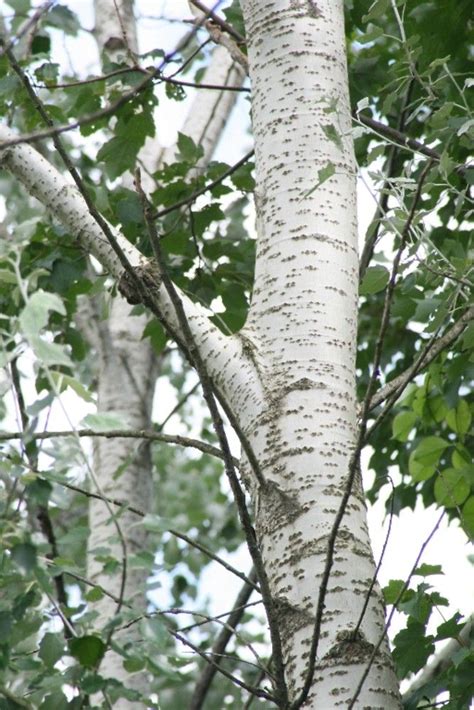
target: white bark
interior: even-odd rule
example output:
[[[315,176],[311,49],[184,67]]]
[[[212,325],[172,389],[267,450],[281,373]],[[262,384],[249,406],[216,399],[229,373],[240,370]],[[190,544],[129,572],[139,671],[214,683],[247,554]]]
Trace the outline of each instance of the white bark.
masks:
[[[325,562],[328,536],[340,502],[356,432],[355,359],[358,271],[354,162],[350,126],[342,2],[290,0],[243,0],[252,87],[252,115],[256,152],[258,250],[252,305],[244,333],[252,341],[265,393],[264,403],[247,405],[243,422],[266,479],[274,484],[265,491],[255,491],[258,535],[274,598],[280,603],[279,619],[290,698],[295,699],[304,682],[319,585]],[[374,570],[361,487],[352,496],[340,529],[326,603],[316,671],[306,708],[345,706],[354,692],[370,653],[364,643],[342,643],[357,622]],[[398,708],[400,701],[388,650],[384,645],[361,692],[357,707]],[[375,592],[360,628],[367,643],[376,644],[385,624],[379,590]],[[305,194],[318,183],[318,172],[331,162],[337,173],[305,198]],[[326,136],[331,130],[337,135],[333,142]]]
[[[130,315],[130,305],[120,298],[115,298],[112,303],[106,330],[97,353],[98,363],[98,413],[111,412],[125,418],[131,429],[149,428],[154,388],[157,373],[156,358],[150,346],[141,339],[144,326],[144,318]],[[94,440],[94,470],[103,493],[109,497],[122,500],[128,505],[147,511],[153,499],[149,443],[118,438],[113,440],[99,439]],[[121,592],[123,548],[116,527],[111,520],[110,511],[104,502],[90,498],[89,506],[88,577],[118,598]],[[145,609],[145,583],[148,571],[133,565],[133,556],[146,548],[144,527],[137,524],[136,516],[125,512],[117,519],[126,545],[127,566],[124,599],[133,604],[136,609]],[[102,662],[101,673],[106,677],[112,677],[131,687],[145,691],[144,676],[130,677],[123,667],[123,658],[109,651]],[[97,624],[101,629],[116,613],[116,602],[105,596],[91,607],[98,614]],[[104,572],[104,548],[120,565],[111,573]],[[129,645],[136,639],[133,627],[124,634],[119,633],[116,640]],[[127,702],[121,701],[115,707],[131,707]]]
[[[138,52],[136,25],[134,17],[134,0],[95,0],[94,6],[95,12],[95,25],[94,32],[100,51],[105,51],[110,60],[115,60],[127,53],[134,55]]]

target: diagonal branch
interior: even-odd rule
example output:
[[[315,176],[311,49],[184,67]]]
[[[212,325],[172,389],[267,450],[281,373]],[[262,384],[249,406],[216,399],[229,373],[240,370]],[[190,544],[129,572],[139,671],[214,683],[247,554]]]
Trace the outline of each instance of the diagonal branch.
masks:
[[[445,334],[434,341],[431,345],[417,361],[404,372],[397,376],[373,395],[370,400],[369,407],[370,411],[396,393],[398,397],[417,373],[422,369],[431,363],[439,354],[456,340],[463,332],[470,322],[474,320],[474,306],[471,306]]]

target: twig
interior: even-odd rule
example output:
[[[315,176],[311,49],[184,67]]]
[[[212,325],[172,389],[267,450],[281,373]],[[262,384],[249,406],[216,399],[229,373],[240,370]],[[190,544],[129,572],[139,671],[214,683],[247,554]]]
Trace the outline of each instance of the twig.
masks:
[[[156,426],[158,431],[161,432],[164,428],[167,423],[172,417],[175,413],[176,414],[198,388],[200,384],[199,380],[188,392],[183,395],[177,403],[160,423]],[[221,455],[220,450],[216,449],[219,453]]]
[[[237,686],[258,697],[260,697],[270,701],[275,702],[275,698],[267,692],[258,688],[253,687],[249,685],[224,669],[213,657],[209,657],[207,653],[201,650],[200,647],[194,644],[177,632],[170,628],[168,629],[169,633],[182,643],[190,648],[209,664],[216,667],[216,671],[222,674]]]
[[[238,577],[247,584],[251,585],[257,591],[259,591],[258,586],[252,583],[245,574],[238,570],[203,544],[197,541],[173,528],[165,528],[164,531],[188,544],[219,564],[229,572]],[[56,477],[52,477],[45,473],[40,473],[41,476],[75,492],[79,493],[89,498],[101,500],[115,506],[125,509],[141,518],[145,518],[146,514],[145,512],[120,500],[97,493],[92,492],[65,481],[61,481]]]
[[[397,376],[373,395],[370,401],[370,411],[394,394],[398,397],[415,375],[424,367],[432,362],[441,352],[458,338],[463,332],[467,326],[474,318],[474,306],[471,306],[443,336],[434,339],[430,339],[429,347],[425,348],[415,363],[404,372]]]
[[[235,627],[238,625],[245,610],[245,606],[249,599],[253,591],[250,585],[245,584],[239,592],[226,625],[221,631],[212,646],[212,656],[217,663],[219,663],[219,658],[224,652],[230,639],[235,631]],[[189,706],[189,710],[201,710],[205,701],[206,697],[218,668],[216,665],[208,664],[203,670],[195,685]],[[252,581],[256,582],[256,576],[255,569],[252,569],[249,576]]]
[[[193,202],[200,196],[211,190],[236,171],[250,159],[254,154],[254,150],[252,149],[238,161],[221,174],[219,177],[210,182],[202,188],[196,191],[190,196],[179,201],[168,207],[153,213],[151,218],[156,219],[162,217],[179,208],[190,205]]]
[[[357,636],[368,606],[372,592],[377,581],[378,576],[385,554],[391,534],[394,512],[394,494],[393,496],[394,487],[392,479],[387,475],[392,487],[392,493],[390,501],[389,522],[387,532],[385,536],[381,552],[375,571],[365,597],[364,603],[358,620],[352,633],[352,638],[355,640]]]
[[[374,647],[370,658],[353,696],[348,706],[348,710],[351,710],[355,704],[372,665],[377,655],[379,649],[386,635],[398,605],[402,599],[419,564],[421,558],[427,546],[437,531],[442,520],[446,513],[443,511],[432,530],[422,545],[411,570],[394,603],[383,630],[377,643]]]
[[[404,148],[419,152],[437,162],[441,160],[441,155],[436,151],[426,146],[418,140],[410,138],[405,134],[370,117],[354,111],[353,116],[355,120],[370,128],[381,135],[394,141],[400,148]]]
[[[245,44],[245,38],[231,26],[231,25],[221,18],[214,12],[208,8],[199,0],[190,0],[191,4],[205,14],[205,16],[210,18],[226,32],[230,35],[240,43]]]
[[[206,454],[222,459],[223,455],[219,449],[205,442],[191,438],[179,435],[169,435],[151,430],[140,430],[118,429],[103,431],[97,431],[90,429],[81,429],[77,430],[50,431],[34,433],[14,432],[0,433],[0,441],[4,441],[21,439],[30,440],[39,440],[70,436],[87,437],[118,438],[138,438],[153,441],[157,441],[181,446],[194,448]],[[234,457],[234,464],[237,468],[240,462]]]

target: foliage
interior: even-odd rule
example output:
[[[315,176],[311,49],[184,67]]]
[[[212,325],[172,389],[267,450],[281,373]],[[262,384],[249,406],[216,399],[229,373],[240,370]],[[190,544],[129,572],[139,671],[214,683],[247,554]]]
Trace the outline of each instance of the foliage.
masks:
[[[74,436],[40,444],[32,436],[43,429],[62,394],[72,392],[87,405],[95,402],[96,376],[93,353],[76,322],[81,298],[99,298],[104,317],[115,287],[104,273],[92,273],[79,244],[7,175],[1,172],[0,181],[7,213],[2,228],[0,272],[1,363],[8,373],[19,370],[16,398],[29,391],[21,411],[23,440],[2,441],[2,543],[0,585],[0,687],[7,689],[0,707],[81,708],[84,697],[105,690],[112,701],[120,695],[136,702],[136,692],[100,675],[100,666],[112,628],[94,631],[94,604],[105,591],[85,581],[87,457]],[[472,276],[472,167],[468,164],[474,130],[468,60],[471,2],[403,2],[346,0],[350,90],[355,117],[357,160],[377,189],[379,210],[367,231],[370,261],[361,278],[357,392],[363,401],[381,345],[375,382],[382,388],[404,373],[460,320],[470,303]],[[382,403],[372,410],[368,424],[374,484],[367,494],[370,502],[382,497],[395,515],[407,507],[435,505],[470,536],[474,534],[473,396],[474,362],[474,326],[472,322],[419,371],[389,409]],[[138,194],[120,177],[135,168],[140,148],[155,131],[155,108],[165,101],[158,78],[133,94],[143,75],[118,60],[107,65],[109,77],[83,84],[57,61],[51,40],[55,32],[73,36],[82,31],[79,18],[63,4],[46,12],[20,65],[35,86],[54,125],[80,121],[80,130],[62,137],[98,210],[147,256],[152,253]],[[213,320],[227,334],[243,326],[251,297],[255,244],[249,219],[254,179],[251,159],[232,172],[230,164],[215,160],[198,172],[202,148],[180,132],[175,163],[162,165],[153,176],[158,188],[150,195],[170,276],[193,299],[214,310]],[[199,608],[211,616],[209,601],[198,597],[209,557],[169,531],[185,533],[221,557],[236,550],[242,541],[231,499],[221,480],[221,464],[215,459],[158,443],[153,445],[153,470],[161,485],[154,513],[144,520],[152,542],[141,558],[159,588],[164,578],[170,606]],[[179,627],[203,620],[197,613],[190,618],[164,614],[149,588],[149,615],[137,621],[134,609],[123,609],[113,622],[118,626],[139,622],[143,638],[142,648],[118,647],[130,675],[147,668],[163,707],[186,705],[195,680],[196,664],[174,641]],[[458,636],[464,624],[458,613],[428,634],[427,626],[432,610],[447,603],[425,580],[426,569],[421,583],[392,580],[385,595],[407,618],[406,626],[393,639],[394,658],[400,679],[422,669],[441,641]],[[0,55],[0,117],[23,133],[42,130],[44,122],[5,54]],[[250,608],[223,666],[253,686],[259,674],[249,660],[252,643],[266,654],[266,637]],[[467,646],[425,692],[431,698],[442,688],[450,692],[449,708],[468,708],[474,659]],[[188,390],[190,378],[187,366],[173,354],[159,323],[149,322],[143,335],[151,340],[178,399]],[[177,420],[187,434],[198,429],[201,440],[216,444],[208,419],[196,415],[196,395],[192,395]],[[225,678],[214,684],[208,707],[241,706],[246,693]],[[434,149],[440,159],[432,159],[363,124],[364,115]],[[174,56],[175,68],[186,62],[186,79],[196,80],[208,58],[204,50],[192,60],[194,45]],[[206,653],[220,625],[215,621],[191,631],[192,643]],[[15,33],[31,9],[29,0],[9,0],[11,33]],[[141,67],[167,62],[160,46],[139,59]],[[226,19],[244,33],[237,2],[226,10]],[[181,102],[187,90],[166,84],[166,100]],[[90,118],[128,92],[132,97],[109,114]],[[64,170],[50,140],[40,143],[43,154]],[[8,432],[13,421],[5,402],[0,408]],[[45,535],[45,510],[55,530],[55,538]],[[61,583],[67,588],[67,605],[57,598]],[[75,635],[68,634],[63,619],[74,622]],[[385,307],[390,309],[388,323],[380,328]],[[397,273],[392,272],[395,254],[401,258]],[[14,378],[10,373],[5,379],[5,394]],[[389,490],[387,479],[395,474],[396,484]],[[121,428],[121,422],[109,421],[110,428]],[[315,186],[330,174],[317,176]]]

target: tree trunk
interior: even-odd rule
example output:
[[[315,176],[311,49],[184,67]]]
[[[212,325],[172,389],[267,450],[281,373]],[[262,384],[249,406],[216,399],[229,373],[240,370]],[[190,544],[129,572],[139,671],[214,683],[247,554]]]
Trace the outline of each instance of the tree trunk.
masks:
[[[264,488],[252,483],[257,533],[277,611],[290,699],[297,699],[305,679],[314,624],[318,591],[327,555],[327,541],[340,501],[356,436],[355,363],[358,280],[355,169],[351,132],[342,2],[333,1],[243,0],[252,87],[252,116],[256,153],[256,194],[258,246],[252,305],[243,334],[249,341],[260,378],[261,397],[252,396],[241,420],[267,482]],[[356,640],[348,640],[358,621],[375,570],[370,545],[361,483],[354,491],[339,530],[325,606],[317,663],[311,690],[304,708],[344,706],[351,699],[372,649],[383,631],[384,615],[380,591],[374,591]],[[361,707],[399,708],[400,700],[387,645],[383,645],[358,700]],[[332,164],[335,174],[306,196],[318,184],[318,172]]]

